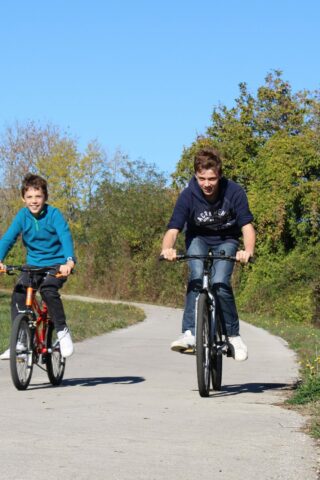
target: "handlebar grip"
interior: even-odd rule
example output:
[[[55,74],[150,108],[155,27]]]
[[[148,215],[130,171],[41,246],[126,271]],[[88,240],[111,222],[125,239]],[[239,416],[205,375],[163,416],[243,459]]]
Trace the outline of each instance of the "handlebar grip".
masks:
[[[15,266],[5,265],[4,266],[5,268],[0,270],[0,274],[1,273],[9,275],[14,275],[17,268]]]
[[[172,261],[177,261],[186,259],[186,255],[182,254],[177,254],[174,260]],[[171,261],[169,260],[162,255],[160,255],[158,259],[160,261]]]
[[[57,272],[51,273],[48,274],[56,278],[60,278],[62,277],[66,278],[68,276],[63,274],[59,271],[55,271]],[[73,268],[70,273],[71,274],[75,273],[74,272]]]

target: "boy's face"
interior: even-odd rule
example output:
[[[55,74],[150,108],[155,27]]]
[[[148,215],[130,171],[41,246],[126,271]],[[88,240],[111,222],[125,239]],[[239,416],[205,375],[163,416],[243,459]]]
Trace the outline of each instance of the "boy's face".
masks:
[[[209,199],[217,194],[219,187],[219,181],[221,177],[215,170],[211,169],[203,169],[196,172],[195,176],[200,187],[205,196]]]
[[[26,191],[23,197],[23,200],[26,206],[32,214],[36,216],[40,214],[44,206],[46,199],[45,201],[45,196],[42,190],[40,189],[36,189],[32,187],[29,187]]]

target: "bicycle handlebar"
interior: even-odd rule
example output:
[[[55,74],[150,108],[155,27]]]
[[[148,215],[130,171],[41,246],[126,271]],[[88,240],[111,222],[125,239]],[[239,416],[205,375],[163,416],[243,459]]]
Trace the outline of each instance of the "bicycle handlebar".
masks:
[[[0,270],[0,273],[5,273],[9,275],[13,275],[17,271],[21,272],[34,273],[45,274],[49,274],[55,276],[63,276],[63,275],[59,273],[59,266],[54,266],[56,267],[51,266],[39,267],[31,267],[23,265],[5,265],[5,269]]]
[[[226,255],[225,253],[219,252],[221,253],[214,253],[203,255],[195,255],[181,254],[177,254],[175,260],[180,261],[182,261],[192,259],[200,259],[204,260],[208,259],[217,260],[225,260],[237,262],[237,258],[234,256]],[[159,258],[160,261],[169,261],[162,255],[160,255]],[[254,257],[250,257],[249,259],[249,263],[254,263]]]

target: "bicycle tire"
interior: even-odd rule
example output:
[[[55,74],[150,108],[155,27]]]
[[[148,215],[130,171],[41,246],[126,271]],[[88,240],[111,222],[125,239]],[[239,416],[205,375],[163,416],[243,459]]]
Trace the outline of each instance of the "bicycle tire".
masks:
[[[14,320],[11,333],[10,348],[10,370],[13,383],[18,390],[25,390],[28,386],[31,379],[33,368],[33,339],[34,333],[29,325],[29,319],[27,315],[23,314],[18,314]],[[24,346],[26,348],[17,350],[17,343]]]
[[[48,377],[51,384],[55,386],[60,385],[63,379],[65,368],[66,361],[64,357],[62,357],[59,343],[53,323],[51,321],[48,323],[47,334],[47,345],[46,368]]]
[[[221,391],[222,378],[222,374],[223,356],[221,348],[223,344],[222,333],[222,329],[218,312],[217,311],[215,305],[213,305],[212,314],[212,327],[214,342],[213,340],[212,357],[212,362],[211,377],[213,390],[217,391]]]
[[[208,397],[210,389],[211,355],[210,326],[210,313],[207,295],[204,293],[200,293],[196,305],[196,353],[197,375],[199,393],[201,397]]]

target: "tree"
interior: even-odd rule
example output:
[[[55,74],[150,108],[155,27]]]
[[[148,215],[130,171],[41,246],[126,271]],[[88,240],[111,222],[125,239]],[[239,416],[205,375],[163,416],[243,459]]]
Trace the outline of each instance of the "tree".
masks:
[[[307,92],[292,93],[290,84],[282,79],[280,71],[274,71],[266,76],[264,85],[258,89],[256,96],[250,95],[245,82],[239,84],[240,94],[235,101],[235,105],[230,109],[222,105],[213,109],[212,123],[208,128],[205,135],[195,140],[189,148],[185,149],[173,175],[174,184],[180,186],[185,184],[193,172],[192,163],[195,151],[205,145],[211,145],[219,149],[224,159],[223,167],[225,176],[238,182],[247,189],[251,183],[255,168],[255,160],[262,146],[277,132],[284,132],[291,136],[301,134],[307,127],[307,122],[315,108],[314,97]]]
[[[89,262],[93,267],[95,277],[104,284],[104,288],[111,296],[133,297],[137,298],[147,294],[150,285],[156,285],[159,293],[159,282],[149,281],[150,275],[155,275],[157,271],[155,263],[160,249],[160,240],[165,230],[171,211],[173,200],[172,195],[167,193],[166,178],[151,165],[141,160],[132,161],[126,156],[121,157],[121,166],[117,173],[118,181],[114,181],[114,177],[107,175],[95,193],[90,211],[91,223],[87,231],[87,236],[90,241],[90,250],[87,255],[95,258]]]
[[[3,135],[0,145],[0,167],[4,180],[4,187],[1,192],[1,196],[6,209],[2,211],[2,223],[7,225],[16,211],[21,207],[20,192],[21,180],[27,172],[37,173],[47,179],[49,186],[49,201],[63,212],[73,228],[80,230],[79,213],[81,209],[86,208],[91,201],[93,193],[99,182],[105,167],[105,154],[96,141],[89,143],[84,154],[80,153],[75,139],[65,132],[61,132],[59,128],[50,124],[43,126],[39,125],[32,121],[28,121],[24,124],[16,123],[11,127],[7,127]]]
[[[3,180],[3,187],[1,193],[2,204],[5,206],[5,210],[2,209],[1,214],[2,221],[6,224],[10,221],[14,212],[21,206],[19,189],[22,179],[26,173],[37,171],[36,165],[39,160],[43,158],[48,158],[51,150],[57,143],[59,139],[59,132],[57,128],[51,125],[40,127],[34,121],[29,121],[24,124],[17,122],[12,126],[8,126],[2,135],[0,146],[0,169]]]
[[[278,132],[271,137],[261,149],[255,163],[255,170],[252,183],[248,193],[250,203],[253,211],[258,232],[258,239],[259,245],[265,252],[288,251],[298,245],[317,243],[320,238],[319,228],[320,212],[320,157],[316,147],[314,132],[292,136],[284,132]]]

